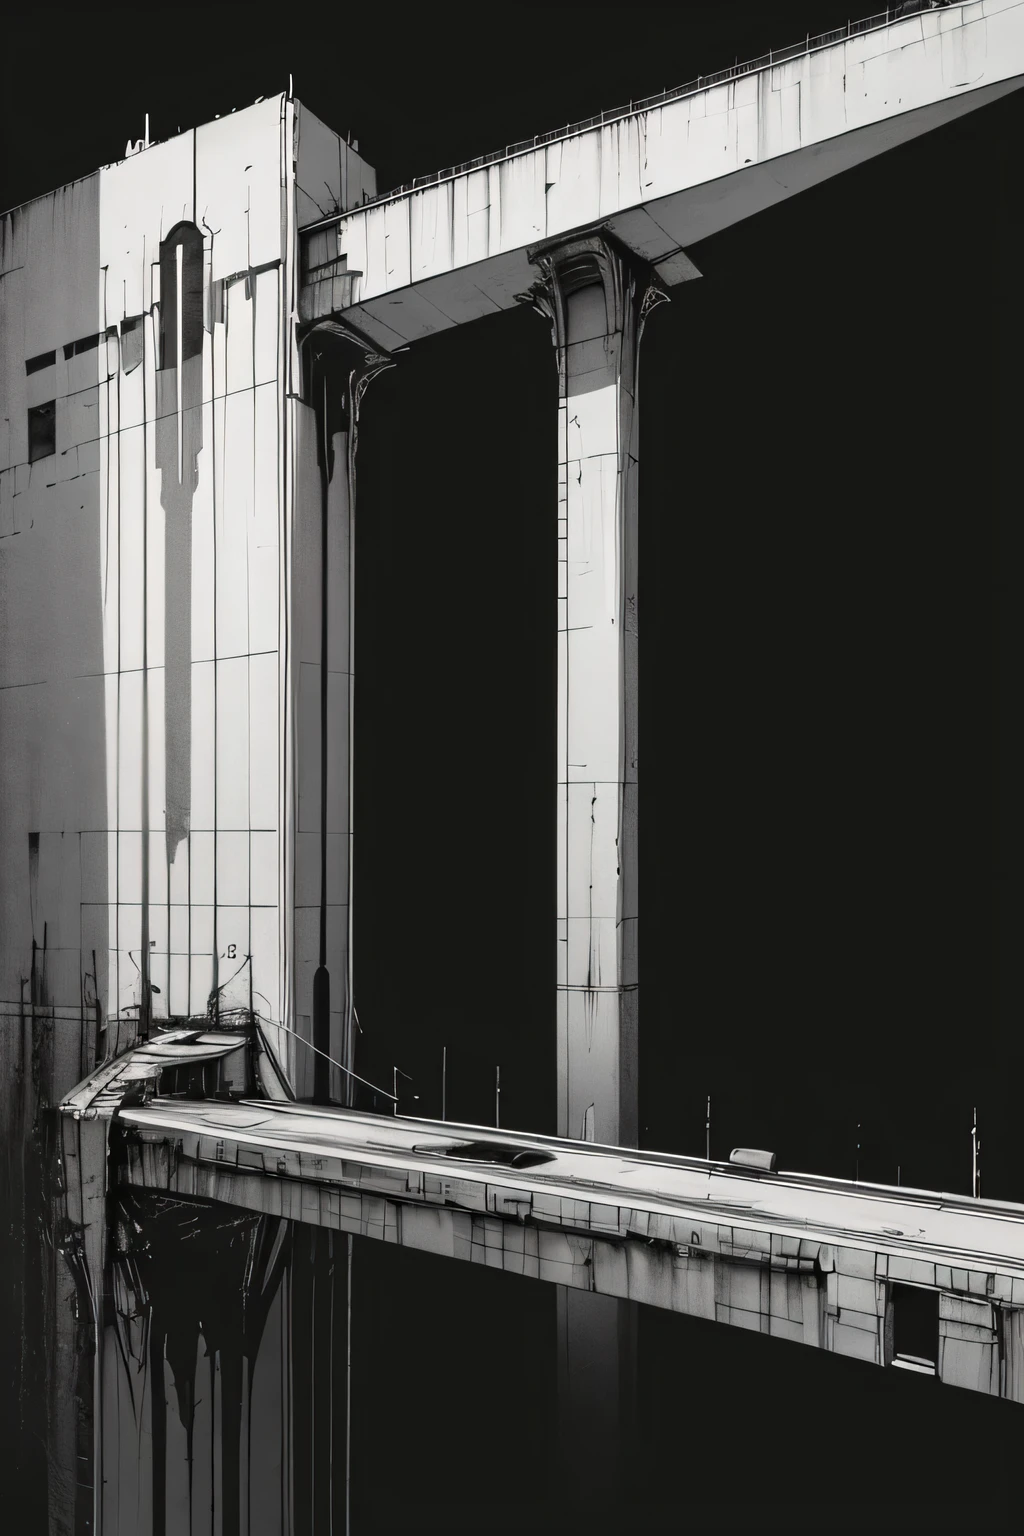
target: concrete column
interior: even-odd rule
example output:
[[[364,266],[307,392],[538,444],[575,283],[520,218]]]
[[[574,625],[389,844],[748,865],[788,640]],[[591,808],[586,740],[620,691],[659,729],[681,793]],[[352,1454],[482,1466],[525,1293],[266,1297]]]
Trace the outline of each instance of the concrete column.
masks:
[[[557,859],[557,1134],[618,1145],[636,1145],[638,1130],[638,859],[637,360],[645,315],[667,295],[608,233],[596,232],[529,251],[542,276],[532,291],[536,305],[551,321],[559,375]]]
[[[303,479],[298,514],[301,527],[295,591],[299,678],[299,724],[296,743],[298,793],[295,885],[297,1017],[311,1019],[309,1035],[316,1050],[305,1074],[299,1061],[299,1082],[311,1083],[315,1101],[350,1103],[351,1078],[328,1065],[327,1056],[351,1071],[354,1067],[354,1005],[352,981],[352,774],[354,679],[356,455],[360,403],[371,377],[391,363],[332,321],[321,322],[307,338],[304,394],[315,416],[316,492],[310,464]]]
[[[629,1472],[635,1451],[638,1309],[635,1303],[561,1285],[556,1286],[558,1357],[558,1429],[561,1464],[566,1470],[567,1502],[578,1505],[581,1511],[616,1508],[629,1482]]]
[[[559,379],[558,468],[557,984],[557,1135],[634,1146],[638,1138],[638,629],[637,385],[639,344],[647,313],[668,296],[610,235],[599,231],[529,251],[542,276],[531,292],[536,306],[550,319]],[[620,1495],[634,1421],[637,1317],[634,1304],[558,1288],[559,1434],[566,1465],[586,1468],[582,1480],[596,1506]]]

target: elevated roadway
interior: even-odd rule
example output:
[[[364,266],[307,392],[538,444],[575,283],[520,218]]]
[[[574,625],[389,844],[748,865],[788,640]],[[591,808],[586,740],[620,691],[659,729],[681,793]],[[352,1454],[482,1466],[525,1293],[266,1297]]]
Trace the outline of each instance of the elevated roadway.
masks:
[[[858,22],[650,97],[426,177],[370,200],[363,206],[305,228],[306,278],[299,307],[308,321],[336,314],[386,353],[441,330],[514,306],[537,282],[536,249],[599,226],[668,286],[698,275],[685,249],[799,192],[1018,89],[1024,79],[1024,6],[1020,0],[966,0],[931,10],[892,6]]]
[[[117,1110],[112,1119],[118,1178],[129,1187],[210,1200],[496,1267],[525,1276],[728,1323],[877,1363],[930,1372],[947,1382],[1022,1401],[1024,1390],[1024,1206],[905,1188],[892,1188],[478,1127],[263,1100],[189,1102],[159,1097]]]

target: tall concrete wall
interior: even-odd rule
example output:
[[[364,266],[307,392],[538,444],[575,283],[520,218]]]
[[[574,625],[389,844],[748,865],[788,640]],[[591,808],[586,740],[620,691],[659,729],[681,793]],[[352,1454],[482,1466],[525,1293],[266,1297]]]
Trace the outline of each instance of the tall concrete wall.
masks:
[[[55,1093],[65,1092],[148,1006],[156,1019],[204,1012],[215,994],[221,1007],[250,1007],[275,1025],[309,1017],[311,984],[303,919],[306,848],[290,844],[295,831],[319,837],[319,809],[307,827],[311,762],[319,758],[319,714],[307,719],[306,692],[318,689],[319,655],[307,657],[303,642],[320,593],[320,500],[312,413],[298,397],[296,227],[374,191],[373,172],[347,144],[296,103],[279,96],[145,150],[7,216],[0,227],[0,340],[4,411],[0,426],[0,737],[3,743],[0,1006],[8,1020],[33,1001],[63,1021]],[[344,452],[333,507],[339,626],[348,634]],[[55,448],[30,462],[29,412],[53,404]],[[330,832],[347,836],[347,787],[340,786]],[[279,1056],[296,1068],[286,1035],[278,1033]],[[344,944],[348,916],[334,913]]]
[[[104,578],[98,372],[107,350],[95,340],[99,329],[100,177],[95,175],[7,216],[0,227],[0,356],[3,408],[0,435],[0,746],[4,757],[0,801],[0,1000],[3,1080],[10,1084],[22,1009],[45,1005],[61,1024],[54,1034],[59,1076],[70,1081],[91,1062],[96,1030],[82,1031],[99,983],[104,999],[108,961],[106,868],[90,878],[88,833],[105,825],[107,810],[107,740],[102,589]],[[55,450],[30,459],[30,412],[50,414]],[[92,348],[74,353],[89,337]]]
[[[320,654],[306,645],[319,621],[322,515],[314,411],[300,399],[298,225],[372,196],[375,175],[350,146],[290,99],[279,96],[148,148],[0,219],[0,1103],[0,1145],[5,1149],[3,1290],[12,1322],[3,1369],[32,1418],[26,1442],[47,1445],[51,1525],[65,1530],[73,1503],[79,1358],[74,1277],[60,1257],[48,1180],[58,1171],[48,1110],[103,1057],[129,1044],[142,1023],[239,1007],[257,1012],[297,1092],[310,1091],[311,1057],[287,1029],[310,1030],[317,933],[309,928],[311,841],[320,844],[320,716],[304,709],[307,692],[319,693]],[[347,934],[348,483],[345,445],[339,442],[329,504],[332,628],[347,638],[330,661],[340,735],[331,734],[328,832],[335,899],[327,914],[336,1009],[343,1007]]]

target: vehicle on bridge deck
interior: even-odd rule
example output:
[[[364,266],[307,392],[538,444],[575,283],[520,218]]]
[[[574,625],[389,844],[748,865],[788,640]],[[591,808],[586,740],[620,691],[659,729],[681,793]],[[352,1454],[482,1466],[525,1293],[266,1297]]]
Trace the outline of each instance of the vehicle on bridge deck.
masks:
[[[744,1327],[882,1365],[931,1374],[946,1382],[1024,1403],[1024,1206],[905,1187],[894,1188],[778,1169],[774,1152],[737,1147],[727,1162],[450,1122],[316,1105],[272,1094],[274,1063],[258,1030],[167,1030],[103,1067],[64,1100],[62,1122],[70,1217],[83,1225],[93,1264],[104,1263],[108,1182],[177,1199],[210,1201],[498,1267],[521,1275]]]

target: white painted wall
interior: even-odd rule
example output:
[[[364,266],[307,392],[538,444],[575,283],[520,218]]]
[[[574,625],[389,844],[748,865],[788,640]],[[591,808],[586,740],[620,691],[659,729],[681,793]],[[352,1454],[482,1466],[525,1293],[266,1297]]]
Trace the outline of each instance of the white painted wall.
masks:
[[[319,596],[319,489],[308,409],[295,402],[296,228],[321,195],[335,210],[374,192],[373,171],[345,142],[297,104],[278,96],[157,145],[5,217],[0,224],[0,625],[0,730],[5,758],[0,820],[0,1002],[8,1019],[17,1019],[33,950],[47,935],[45,1001],[68,1022],[60,1087],[69,1088],[91,1063],[81,1052],[82,1017],[138,1014],[144,904],[148,906],[155,1016],[203,1012],[217,978],[223,1006],[253,1006],[266,1020],[296,1026],[309,965],[301,919],[296,960],[295,903],[309,898],[302,818],[308,767],[319,755],[319,719],[305,720],[301,647]],[[168,497],[179,466],[158,463],[157,415],[179,410],[164,373],[159,406],[160,242],[181,221],[194,222],[203,235],[204,323],[189,588],[191,786],[187,836],[168,854],[166,831],[164,679],[167,578],[164,561]],[[50,398],[57,401],[57,453],[29,466],[26,411]],[[347,729],[347,529],[335,556],[339,605],[331,630],[345,636],[336,713]],[[347,782],[331,822],[333,890],[347,892]],[[342,1007],[346,908],[331,943],[334,1008]],[[65,360],[63,346],[98,331],[99,346]],[[54,366],[26,375],[25,360],[55,348]],[[278,1030],[277,1051],[295,1076],[295,1045]],[[133,356],[126,323],[141,319],[141,351]],[[29,834],[39,834],[30,870]]]

